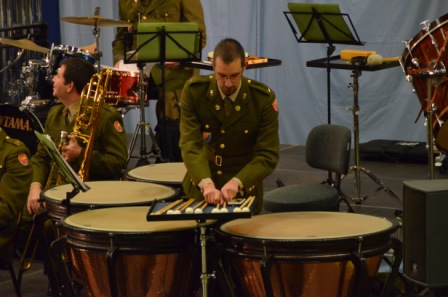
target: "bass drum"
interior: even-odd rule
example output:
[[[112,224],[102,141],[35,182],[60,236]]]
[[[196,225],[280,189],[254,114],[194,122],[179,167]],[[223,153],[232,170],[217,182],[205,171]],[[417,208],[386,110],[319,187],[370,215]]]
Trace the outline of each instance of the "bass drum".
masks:
[[[432,72],[433,74],[439,72],[443,73],[448,65],[448,54],[446,50],[448,39],[447,33],[448,27],[448,14],[446,14],[429,24],[426,28],[417,33],[407,44],[402,55],[402,64],[405,74],[410,78],[421,105],[422,110],[426,111],[430,107],[435,107],[432,130],[437,148],[446,154],[448,151],[448,125],[444,123],[448,120],[448,100],[446,100],[448,92],[448,79],[445,74],[442,76],[435,76],[432,81],[431,96],[428,101],[428,78]]]
[[[387,220],[371,216],[349,213],[325,212],[288,212],[255,216],[249,220],[239,219],[223,224],[216,232],[216,240],[224,245],[222,263],[228,263],[224,269],[235,284],[236,289],[235,296],[258,297],[272,296],[293,297],[312,297],[316,296],[335,297],[346,297],[351,296],[368,297],[384,254],[391,246],[391,234],[396,230],[396,226]]]
[[[148,207],[118,207],[81,212],[68,217],[63,222],[68,245],[72,252],[73,262],[78,263],[80,272],[91,296],[95,297],[106,296],[142,296],[151,297],[162,296],[166,297],[191,296],[195,285],[199,279],[199,269],[200,259],[196,250],[197,234],[196,229],[197,225],[194,220],[182,221],[170,221],[148,222],[146,218],[148,211]]]
[[[34,113],[27,109],[22,109],[22,110],[15,106],[7,104],[0,104],[0,127],[2,127],[10,137],[21,140],[28,148],[32,156],[37,150],[38,140],[36,135],[34,131],[43,132],[43,127],[41,123]]]

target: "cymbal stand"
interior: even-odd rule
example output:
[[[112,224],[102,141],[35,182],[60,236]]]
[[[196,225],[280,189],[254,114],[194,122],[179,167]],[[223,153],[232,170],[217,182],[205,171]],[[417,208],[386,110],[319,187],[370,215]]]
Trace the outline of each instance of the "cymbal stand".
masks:
[[[207,241],[206,226],[206,221],[200,220],[202,221],[198,221],[198,225],[200,229],[200,233],[201,255],[201,268],[202,266],[201,281],[202,285],[203,297],[207,297],[208,295],[208,282],[210,278],[214,279],[215,278],[215,274],[214,272],[210,274],[207,271],[207,258],[206,245]]]
[[[359,205],[363,200],[367,199],[367,196],[361,197],[361,172],[365,174],[369,177],[376,183],[380,186],[380,189],[382,189],[393,198],[400,200],[398,196],[394,193],[380,180],[370,171],[360,166],[359,138],[359,112],[360,110],[358,100],[359,87],[358,78],[362,74],[361,70],[353,70],[351,76],[353,79],[353,84],[348,85],[353,89],[354,99],[354,105],[348,110],[351,110],[353,114],[354,136],[355,165],[350,167],[349,173],[354,172],[355,176],[354,181],[356,192],[356,197],[351,199]]]
[[[101,69],[101,58],[102,54],[100,51],[100,46],[99,42],[100,34],[100,29],[98,25],[97,26],[97,21],[96,19],[92,32],[95,38],[96,48],[95,54],[95,58],[98,64],[97,65],[97,72],[100,73]],[[95,16],[99,16],[100,14],[100,8],[96,6],[94,14]]]
[[[162,160],[160,147],[158,145],[150,123],[145,121],[145,108],[144,99],[146,95],[146,91],[145,90],[146,84],[143,79],[144,75],[144,64],[140,62],[137,65],[140,73],[139,78],[139,92],[140,114],[140,122],[136,126],[134,133],[131,140],[130,146],[128,152],[128,163],[132,155],[139,132],[141,137],[139,161],[137,163],[137,167],[150,164],[148,159],[151,154],[152,153],[147,151],[145,134],[147,129],[151,139],[153,151],[152,154],[154,154],[156,158],[156,163]]]

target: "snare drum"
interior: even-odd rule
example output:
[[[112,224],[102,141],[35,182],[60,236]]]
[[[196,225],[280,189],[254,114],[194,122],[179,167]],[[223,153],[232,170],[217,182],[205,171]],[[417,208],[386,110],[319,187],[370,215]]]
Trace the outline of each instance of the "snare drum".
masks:
[[[171,163],[164,163],[152,164],[138,167],[131,170],[127,172],[126,179],[131,180],[143,182],[152,182],[157,184],[161,184],[171,186],[177,188],[181,188],[181,184],[187,170],[183,162],[175,162]]]
[[[216,232],[217,241],[224,244],[223,263],[229,263],[229,267],[238,291],[236,296],[283,296],[306,297],[323,296],[327,297],[362,296],[368,297],[384,254],[391,246],[391,235],[397,227],[389,221],[378,217],[349,213],[325,212],[290,212],[288,213],[276,213],[256,216],[249,220],[239,219],[223,224]],[[361,288],[357,293],[354,288]],[[360,258],[365,258],[365,263]]]
[[[27,109],[21,110],[17,107],[12,105],[6,104],[0,104],[0,127],[2,127],[10,137],[21,140],[28,148],[32,156],[37,150],[38,141],[37,137],[34,132],[35,131],[42,133],[43,129],[42,125],[39,120],[33,112]]]
[[[140,75],[138,71],[127,71],[114,69],[111,74],[110,81],[108,87],[105,92],[105,102],[113,106],[124,106],[134,104],[139,104],[139,79]]]
[[[77,47],[65,45],[58,45],[53,48],[50,59],[50,64],[51,74],[56,74],[61,62],[66,59],[72,57],[77,57],[85,59],[93,65],[96,60],[93,54],[88,51],[77,48]]]
[[[87,286],[91,296],[166,296],[190,296],[193,289],[193,285],[199,278],[199,269],[200,259],[192,252],[196,239],[196,222],[191,220],[185,221],[172,221],[146,222],[146,215],[149,207],[118,207],[114,208],[100,209],[78,213],[66,218],[63,223],[66,233],[67,243],[70,248],[74,263],[80,265],[76,268],[82,276],[83,282]]]
[[[136,206],[143,205],[147,206],[151,205],[154,200],[167,200],[174,199],[178,194],[176,190],[166,186],[148,183],[141,183],[129,181],[95,181],[86,183],[91,189],[85,192],[79,192],[75,197],[70,200],[70,213],[77,213],[81,211],[98,208],[103,208],[123,206]],[[66,195],[73,190],[73,186],[69,184],[54,187],[47,190],[42,193],[42,199],[45,201],[48,212],[49,218],[57,222],[62,221],[63,218],[67,217],[67,204],[65,203]]]

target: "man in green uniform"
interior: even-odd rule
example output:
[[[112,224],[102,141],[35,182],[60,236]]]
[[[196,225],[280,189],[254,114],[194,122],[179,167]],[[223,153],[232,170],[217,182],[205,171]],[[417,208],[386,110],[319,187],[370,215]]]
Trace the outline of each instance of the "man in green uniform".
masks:
[[[113,48],[114,64],[123,59],[124,53],[124,38],[128,30],[132,32],[136,32],[138,22],[193,22],[198,24],[199,31],[202,32],[202,47],[205,47],[206,37],[206,29],[204,20],[203,9],[200,0],[142,0],[138,1],[130,0],[119,0],[119,19],[130,22],[130,29],[126,28],[118,28],[116,38],[113,42]],[[158,101],[156,105],[156,115],[158,122],[158,127],[156,127],[157,135],[162,152],[162,156],[169,161],[174,162],[181,161],[180,151],[178,147],[178,127],[180,115],[179,103],[182,89],[186,81],[194,75],[199,74],[199,70],[183,67],[177,62],[171,62],[169,61],[164,63],[165,71],[165,95],[162,99],[162,70],[159,64],[155,65],[151,71],[151,75],[158,90]],[[133,44],[126,47],[128,49],[135,49],[136,45],[134,40]],[[173,134],[172,138],[166,134]]]
[[[95,71],[94,67],[87,61],[81,58],[72,57],[62,61],[59,69],[53,80],[53,94],[60,102],[50,109],[45,125],[44,133],[49,135],[57,146],[61,141],[61,131],[72,132],[75,125],[74,119],[80,107],[81,93],[84,87],[90,80]],[[90,160],[89,180],[118,180],[126,168],[127,160],[127,141],[121,115],[114,109],[107,104],[103,104],[100,116],[97,120],[94,139],[89,140],[94,142]],[[39,144],[36,154],[31,159],[33,167],[33,177],[29,195],[27,207],[30,214],[40,211],[40,204],[37,200],[46,184],[51,168],[51,158],[43,145]],[[75,172],[79,171],[84,155],[86,144],[78,140],[73,135],[68,135],[69,144],[62,146],[61,155],[72,167]],[[82,133],[90,135],[90,130]]]
[[[8,137],[5,131],[0,126],[0,263],[4,263],[13,257],[14,253],[14,249],[13,242],[17,227],[17,221],[20,213],[25,205],[32,176],[32,167],[29,158],[30,154],[28,149],[21,141]]]
[[[279,158],[278,115],[275,93],[265,85],[242,76],[246,66],[244,49],[239,42],[233,39],[223,39],[215,48],[213,58],[214,75],[194,77],[187,82],[183,90],[181,103],[180,144],[183,159],[187,169],[187,173],[183,181],[183,188],[188,198],[204,199],[209,203],[218,204],[233,200],[239,192],[245,197],[257,196],[253,208],[257,214],[262,209],[263,181],[275,168]]]

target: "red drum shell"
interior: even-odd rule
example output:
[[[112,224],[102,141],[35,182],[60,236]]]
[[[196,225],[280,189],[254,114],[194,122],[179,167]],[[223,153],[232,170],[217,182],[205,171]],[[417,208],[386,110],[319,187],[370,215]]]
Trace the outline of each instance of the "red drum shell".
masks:
[[[391,246],[390,235],[397,229],[392,223],[386,220],[366,215],[328,212],[296,212],[294,213],[279,213],[255,216],[250,220],[239,219],[223,224],[216,232],[217,241],[222,242],[225,248],[223,263],[230,263],[231,270],[236,286],[240,291],[236,295],[252,297],[266,296],[260,263],[268,258],[273,262],[269,277],[274,296],[309,297],[317,296],[336,297],[353,296],[353,288],[356,271],[351,260],[354,253],[360,252],[361,257],[366,257],[367,277],[363,282],[362,296],[369,296],[371,288],[384,254]]]
[[[199,278],[199,270],[195,267],[201,263],[191,252],[196,240],[196,221],[176,221],[146,222],[146,215],[149,207],[118,207],[114,208],[100,209],[78,213],[68,217],[64,220],[67,242],[70,248],[72,256],[77,267],[73,267],[82,275],[83,282],[89,289],[90,296],[112,296],[110,290],[110,281],[116,282],[117,287],[117,296],[173,296],[184,296],[191,292],[194,284]],[[116,280],[110,280],[107,265],[107,253],[116,248],[114,266]]]
[[[446,14],[429,24],[429,30],[423,29],[414,36],[409,42],[409,48],[405,48],[402,57],[402,62],[405,74],[412,77],[412,83],[423,110],[427,110],[428,106],[428,78],[419,78],[418,74],[423,70],[439,69],[448,66],[448,53],[443,49],[447,47],[447,39],[446,32],[448,29],[448,14]],[[437,139],[440,137],[445,138],[441,135],[437,136],[442,123],[448,120],[448,101],[446,98],[448,90],[447,79],[438,77],[433,80],[431,94],[436,111],[433,120],[433,133],[436,140],[436,146],[443,152],[448,152],[448,139]],[[440,57],[440,63],[436,66],[436,62]],[[437,45],[433,44],[432,36]]]
[[[105,102],[113,106],[119,107],[123,106],[132,105],[139,105],[139,87],[140,73],[137,71],[113,70],[112,71],[108,88],[105,91]],[[147,96],[145,96],[145,101],[147,101]]]

